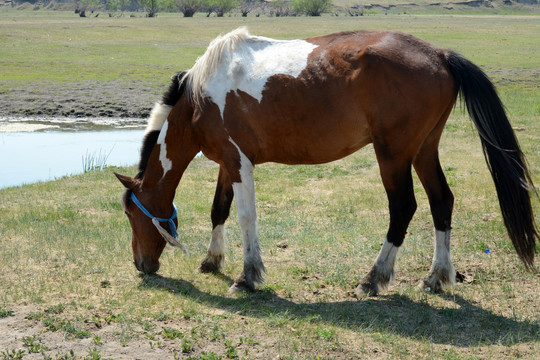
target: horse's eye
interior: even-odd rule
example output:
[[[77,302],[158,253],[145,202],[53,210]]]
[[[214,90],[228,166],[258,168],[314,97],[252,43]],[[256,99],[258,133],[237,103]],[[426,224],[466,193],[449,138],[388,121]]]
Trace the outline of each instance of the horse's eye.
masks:
[[[130,216],[129,212],[125,210],[124,213],[125,215],[129,217]]]

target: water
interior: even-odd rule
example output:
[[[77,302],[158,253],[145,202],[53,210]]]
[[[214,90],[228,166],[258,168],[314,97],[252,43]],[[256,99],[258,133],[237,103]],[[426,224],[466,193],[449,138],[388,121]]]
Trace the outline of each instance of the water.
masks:
[[[123,166],[132,165],[137,163],[144,133],[141,122],[137,120],[129,121],[107,121],[103,119],[72,119],[10,119],[0,118],[0,188],[51,180],[68,175],[84,173],[83,161],[93,160],[95,165],[112,165]]]

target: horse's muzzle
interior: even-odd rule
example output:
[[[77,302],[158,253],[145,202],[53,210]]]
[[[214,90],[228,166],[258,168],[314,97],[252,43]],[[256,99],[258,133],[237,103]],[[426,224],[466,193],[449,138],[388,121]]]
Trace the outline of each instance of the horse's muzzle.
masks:
[[[152,274],[156,273],[159,269],[160,268],[160,264],[159,262],[139,261],[134,261],[134,264],[138,271],[139,271],[145,274]]]

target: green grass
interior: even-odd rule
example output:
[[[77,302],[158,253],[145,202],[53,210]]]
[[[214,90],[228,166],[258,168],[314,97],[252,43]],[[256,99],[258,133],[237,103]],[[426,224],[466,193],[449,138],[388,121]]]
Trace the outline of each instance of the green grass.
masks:
[[[441,142],[441,160],[455,195],[453,259],[457,269],[467,280],[442,294],[418,293],[416,285],[430,267],[433,244],[432,223],[425,193],[415,176],[415,190],[419,206],[397,262],[397,279],[387,292],[376,298],[352,298],[351,291],[373,263],[388,226],[387,202],[371,145],[344,160],[320,166],[263,165],[256,168],[256,192],[262,253],[268,271],[267,282],[256,294],[227,295],[227,290],[242,268],[241,234],[233,207],[227,233],[226,265],[221,276],[194,272],[206,251],[211,230],[210,213],[218,167],[204,158],[197,158],[189,167],[176,193],[182,240],[190,250],[190,255],[166,248],[159,276],[139,276],[132,263],[129,224],[118,201],[123,190],[111,171],[134,175],[135,168],[108,168],[54,181],[0,190],[0,332],[15,321],[29,332],[0,349],[0,358],[19,358],[36,349],[53,358],[113,358],[121,352],[139,356],[148,354],[165,358],[222,359],[232,358],[337,359],[362,358],[431,359],[538,358],[540,354],[540,326],[537,308],[539,277],[526,271],[515,255],[502,224],[493,186],[481,153],[479,140],[467,118],[458,110],[453,113]],[[162,14],[156,19],[80,19],[69,13],[26,13],[4,12],[0,18],[1,86],[9,90],[10,84],[115,79],[121,75],[165,88],[171,72],[189,67],[211,38],[240,24],[239,18],[187,20],[175,15]],[[540,21],[534,17],[373,16],[361,18],[265,18],[241,20],[256,34],[285,38],[356,28],[401,29],[442,46],[454,48],[481,65],[494,77],[530,164],[536,184],[540,184],[540,92],[537,81]],[[122,52],[122,56],[103,64],[112,51]],[[538,220],[540,205],[536,198],[533,203]],[[17,51],[7,45],[16,43]]]

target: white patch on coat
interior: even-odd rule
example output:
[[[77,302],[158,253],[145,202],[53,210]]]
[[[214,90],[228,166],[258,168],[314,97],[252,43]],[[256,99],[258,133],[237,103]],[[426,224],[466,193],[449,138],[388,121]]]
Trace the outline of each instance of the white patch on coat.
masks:
[[[163,173],[162,178],[165,177],[166,173],[172,168],[172,162],[167,156],[167,146],[165,140],[167,134],[168,126],[168,121],[165,121],[161,129],[157,142],[160,146],[159,160],[160,160],[163,169]]]
[[[455,284],[455,269],[452,263],[451,258],[450,246],[451,234],[451,230],[442,231],[438,230],[435,230],[435,247],[431,269],[441,271],[445,273],[447,277],[451,284]]]
[[[244,263],[258,268],[261,273],[265,271],[263,263],[261,258],[257,226],[257,217],[255,200],[254,167],[252,163],[230,137],[229,140],[237,149],[240,155],[240,162],[241,166],[240,170],[241,182],[234,182],[232,183],[239,222],[243,234],[244,256]]]
[[[168,116],[172,109],[172,106],[167,105],[160,103],[156,103],[153,108],[150,114],[145,132],[146,134],[152,131],[156,131],[162,128],[165,121],[167,120]]]
[[[208,96],[219,107],[222,118],[226,104],[226,97],[229,92],[242,91],[261,102],[264,88],[269,78],[279,74],[291,76],[295,78],[306,68],[309,54],[318,46],[303,40],[277,40],[265,37],[251,36],[246,30],[241,28],[213,41],[205,54],[201,57],[190,71],[190,76],[195,97]],[[204,72],[204,76],[199,74]]]
[[[395,261],[399,248],[394,245],[386,240],[385,241],[376,260],[375,265],[378,271],[385,276],[391,278],[393,273],[394,265]]]

